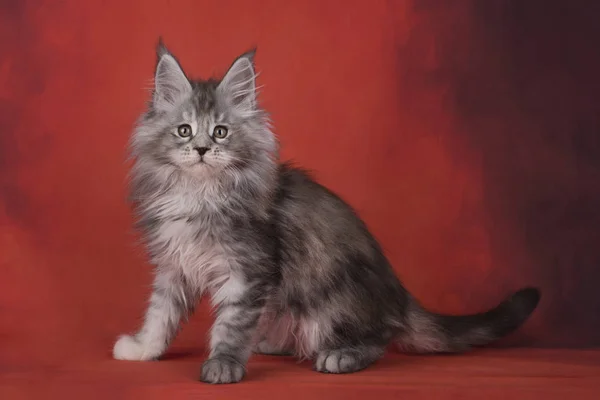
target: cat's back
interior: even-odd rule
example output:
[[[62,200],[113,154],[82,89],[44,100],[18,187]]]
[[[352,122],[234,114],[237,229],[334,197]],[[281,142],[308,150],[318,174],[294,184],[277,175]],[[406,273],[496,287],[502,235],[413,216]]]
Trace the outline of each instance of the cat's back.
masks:
[[[286,257],[295,263],[319,261],[321,265],[335,263],[340,259],[345,258],[351,253],[360,253],[370,258],[377,250],[374,246],[374,240],[362,221],[350,206],[334,193],[320,184],[306,171],[289,164],[283,164],[280,169],[279,176],[279,193],[275,209],[275,216]]]
[[[309,172],[291,164],[287,163],[281,165],[279,172],[279,179],[277,209],[289,220],[306,221],[311,220],[315,223],[326,222],[330,225],[335,224],[347,228],[353,226],[357,229],[363,229],[364,225],[350,205],[329,189],[317,182]]]

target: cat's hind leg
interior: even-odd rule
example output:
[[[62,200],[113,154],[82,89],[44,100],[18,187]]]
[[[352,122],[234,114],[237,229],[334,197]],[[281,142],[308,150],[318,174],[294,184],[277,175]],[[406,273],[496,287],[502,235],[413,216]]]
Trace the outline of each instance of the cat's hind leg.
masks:
[[[382,357],[385,351],[384,347],[359,345],[360,346],[347,347],[329,350],[323,350],[317,353],[314,365],[314,369],[319,372],[340,374],[356,372],[364,369]]]
[[[266,339],[260,341],[255,345],[254,349],[254,353],[263,355],[280,356],[292,356],[294,353],[291,347],[272,344]]]
[[[276,356],[293,356],[295,353],[295,338],[292,331],[296,328],[293,318],[288,314],[280,314],[268,311],[262,314],[259,331],[261,332],[260,339],[254,346],[253,352],[257,354]]]

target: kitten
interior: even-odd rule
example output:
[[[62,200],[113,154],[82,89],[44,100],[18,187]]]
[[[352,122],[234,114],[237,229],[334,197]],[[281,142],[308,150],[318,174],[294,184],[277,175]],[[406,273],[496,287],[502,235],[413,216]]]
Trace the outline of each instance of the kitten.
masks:
[[[153,95],[132,136],[131,149],[135,163],[132,170],[132,200],[152,263],[156,266],[153,291],[142,328],[134,336],[120,336],[113,349],[116,360],[150,360],[160,358],[176,334],[181,320],[190,314],[199,298],[208,293],[217,316],[210,333],[210,355],[202,367],[200,380],[210,383],[230,383],[242,380],[250,353],[291,354],[313,360],[315,371],[327,373],[349,373],[363,369],[383,356],[387,344],[396,343],[405,350],[420,352],[458,352],[486,344],[517,329],[536,308],[540,295],[536,288],[523,288],[490,312],[467,316],[446,316],[425,311],[400,283],[377,242],[349,205],[298,168],[278,161],[278,143],[270,128],[268,116],[258,105],[253,51],[237,57],[222,80],[190,80],[175,57],[159,42]]]

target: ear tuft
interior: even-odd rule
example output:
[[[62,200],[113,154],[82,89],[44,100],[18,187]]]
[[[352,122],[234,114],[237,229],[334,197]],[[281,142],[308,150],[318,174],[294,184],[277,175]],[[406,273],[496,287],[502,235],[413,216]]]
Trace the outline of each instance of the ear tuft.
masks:
[[[254,67],[254,59],[257,51],[257,47],[253,47],[242,55],[239,58],[244,57],[250,60]]]
[[[160,60],[160,59],[164,54],[168,54],[170,53],[165,44],[162,36],[159,36],[158,39],[155,49],[157,58],[156,61],[157,65]]]
[[[157,62],[155,72],[155,84],[153,102],[154,108],[158,111],[168,112],[179,105],[191,93],[192,88],[190,83],[179,63],[175,57],[170,53],[160,37],[156,48],[157,56]]]

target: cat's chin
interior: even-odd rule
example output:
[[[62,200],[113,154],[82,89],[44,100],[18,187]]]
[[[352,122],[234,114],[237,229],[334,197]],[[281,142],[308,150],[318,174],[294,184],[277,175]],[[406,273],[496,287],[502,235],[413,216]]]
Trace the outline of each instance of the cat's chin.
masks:
[[[193,176],[201,178],[205,177],[209,177],[215,175],[220,169],[215,166],[205,162],[198,162],[191,165],[189,165],[183,168],[187,173]]]
[[[180,165],[181,168],[188,171],[201,171],[209,169],[213,166],[203,161],[202,162],[198,161],[199,162],[187,163],[183,163],[183,165]]]

